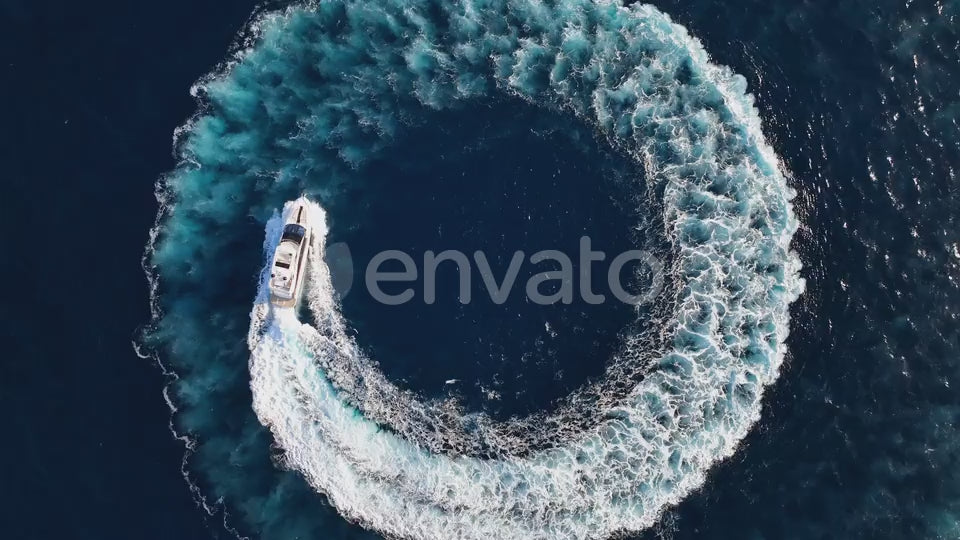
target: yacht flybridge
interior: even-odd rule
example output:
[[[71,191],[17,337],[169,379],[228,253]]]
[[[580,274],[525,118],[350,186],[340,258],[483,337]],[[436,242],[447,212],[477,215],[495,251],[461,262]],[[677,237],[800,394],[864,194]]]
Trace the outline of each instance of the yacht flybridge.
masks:
[[[278,307],[294,307],[299,299],[305,279],[307,261],[312,237],[312,226],[309,219],[310,209],[308,200],[301,196],[294,204],[285,222],[281,238],[273,256],[269,284],[271,304]]]

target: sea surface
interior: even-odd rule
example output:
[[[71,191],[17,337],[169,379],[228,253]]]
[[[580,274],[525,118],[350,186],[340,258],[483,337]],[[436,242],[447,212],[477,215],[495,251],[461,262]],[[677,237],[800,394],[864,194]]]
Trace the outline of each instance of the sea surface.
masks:
[[[960,289],[960,31],[960,1],[658,1],[626,7],[586,0],[429,2],[332,0],[309,6],[244,2],[40,4],[5,0],[0,6],[5,29],[0,199],[6,292],[0,314],[7,350],[0,362],[0,404],[8,420],[0,452],[0,538],[552,538],[947,539],[960,537]],[[383,306],[364,288],[364,266],[381,250],[485,252],[499,277],[515,251],[559,250],[574,255],[583,236],[609,254],[640,248],[661,262],[666,276],[652,301],[637,307],[615,302],[537,305],[518,288],[502,305],[491,301],[478,277],[469,304],[458,299],[460,273],[440,271],[436,302]],[[273,313],[264,303],[263,272],[286,200],[309,194],[319,234],[306,301],[297,313]],[[528,264],[517,274],[520,285],[543,268]],[[653,286],[642,271],[631,286]]]

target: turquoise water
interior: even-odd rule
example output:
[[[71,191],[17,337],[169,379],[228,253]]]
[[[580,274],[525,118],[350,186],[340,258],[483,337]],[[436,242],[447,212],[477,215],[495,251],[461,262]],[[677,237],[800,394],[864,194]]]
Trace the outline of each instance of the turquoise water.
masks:
[[[5,295],[0,312],[6,347],[0,363],[0,402],[6,421],[0,456],[0,538],[379,538],[388,529],[409,537],[524,535],[580,536],[622,525],[643,539],[950,539],[958,537],[957,411],[960,256],[957,1],[842,0],[831,2],[660,0],[653,4],[685,32],[651,11],[607,11],[579,2],[324,4],[326,12],[259,18],[283,3],[42,3],[0,2],[5,31],[2,139]],[[678,333],[703,321],[679,309],[693,291],[688,266],[699,251],[726,240],[697,223],[724,208],[696,201],[710,174],[685,183],[691,154],[702,151],[704,162],[778,165],[706,190],[745,200],[787,200],[780,176],[798,194],[790,201],[798,227],[791,240],[806,289],[789,307],[789,336],[759,357],[746,348],[727,358],[708,346],[690,362],[667,351],[723,343],[714,332]],[[483,250],[501,264],[515,250],[572,249],[584,233],[609,252],[642,246],[672,270],[661,294],[637,310],[616,304],[531,304],[522,293],[496,306],[477,282],[471,304],[459,304],[453,269],[441,272],[438,302],[389,308],[372,302],[362,285],[362,267],[379,248]],[[315,285],[353,276],[353,289],[337,303],[327,287],[310,287],[299,319],[263,317],[259,281],[281,206],[305,188],[326,211],[328,260],[314,260]],[[147,295],[140,257],[158,206],[152,191],[163,171],[161,220],[147,262],[158,289]],[[711,91],[725,74],[704,77],[703,61],[740,74],[725,97]],[[721,386],[718,371],[763,373],[754,384]],[[766,286],[776,265],[746,264],[741,277]],[[711,294],[720,315],[740,281],[721,281]],[[742,299],[785,315],[785,299],[771,303],[759,287]],[[732,113],[752,93],[760,129]],[[780,218],[746,223],[773,240]],[[697,415],[725,391],[711,425]],[[353,275],[346,269],[344,245],[352,251]],[[466,4],[485,8],[457,18]],[[637,410],[634,390],[650,398]],[[779,337],[786,317],[772,321]]]
[[[802,291],[798,260],[787,247],[797,224],[788,205],[793,195],[764,136],[743,78],[710,62],[699,42],[654,7],[587,3],[330,3],[263,16],[255,25],[254,46],[195,88],[209,106],[180,132],[178,148],[184,162],[161,182],[164,204],[151,257],[159,281],[158,318],[148,339],[169,351],[179,426],[196,437],[193,460],[214,497],[228,500],[263,537],[288,537],[292,530],[324,530],[331,512],[316,499],[316,511],[287,513],[310,505],[310,490],[326,495],[342,516],[376,530],[405,537],[588,538],[650,528],[665,509],[701,485],[711,464],[730,455],[759,415],[763,387],[776,380],[788,331],[787,306]],[[597,314],[578,306],[544,316],[523,305],[472,313],[466,326],[447,314],[400,314],[344,298],[344,321],[318,261],[309,304],[316,330],[254,306],[250,343],[243,341],[252,299],[236,293],[259,266],[263,224],[285,201],[305,192],[331,211],[331,235],[347,238],[358,252],[436,244],[427,231],[447,229],[454,247],[470,251],[473,243],[498,238],[484,215],[521,216],[498,236],[505,246],[544,230],[560,242],[595,221],[597,235],[612,246],[648,248],[668,263],[669,285],[648,309],[604,305]],[[265,462],[267,433],[253,421],[238,422],[209,414],[243,394],[230,389],[248,381],[248,358],[255,411],[276,441],[276,461],[291,472],[278,473]],[[540,381],[572,365],[571,396],[533,386],[503,398],[497,382],[518,372]],[[474,396],[441,395],[438,382],[477,380]],[[545,330],[558,353],[536,349],[537,330],[494,322],[512,318]],[[410,236],[379,235],[370,214],[409,228]],[[528,149],[519,156],[550,170],[520,172],[507,147]],[[487,189],[503,182],[537,193],[528,200]],[[434,186],[446,174],[459,183],[461,202]],[[585,156],[569,165],[551,155],[560,143]],[[395,204],[393,215],[377,216],[378,195]],[[493,142],[482,120],[504,122]],[[403,199],[446,198],[434,208]],[[560,182],[584,190],[565,201]],[[502,167],[485,170],[470,149]],[[532,355],[538,368],[513,368]],[[561,321],[555,333],[548,324],[551,315]],[[349,320],[361,321],[354,340]],[[432,382],[416,374],[432,370]],[[571,179],[576,166],[588,171]]]

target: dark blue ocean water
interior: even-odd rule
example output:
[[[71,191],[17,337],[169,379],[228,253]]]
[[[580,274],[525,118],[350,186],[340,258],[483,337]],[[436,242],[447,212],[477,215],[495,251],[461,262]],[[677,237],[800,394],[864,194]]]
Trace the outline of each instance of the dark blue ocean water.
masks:
[[[203,300],[232,306],[211,323],[237,339],[235,349],[218,350],[217,360],[184,375],[192,383],[173,397],[185,404],[176,426],[199,434],[199,448],[187,466],[192,480],[210,503],[226,498],[209,518],[180,474],[183,444],[171,437],[160,369],[134,354],[131,343],[150,316],[140,257],[157,209],[152,194],[156,178],[175,167],[170,134],[196,110],[187,87],[221,61],[253,9],[251,4],[44,6],[5,1],[3,155],[3,248],[8,292],[0,312],[8,349],[0,363],[0,404],[9,419],[0,452],[0,536],[7,538],[229,538],[222,521],[253,537],[375,538],[343,520],[295,473],[276,469],[270,436],[253,417],[243,338],[260,259],[263,207],[239,217],[219,213],[203,223],[233,222],[251,242],[227,246],[234,257],[224,295]],[[958,223],[958,2],[664,2],[654,3],[703,42],[713,61],[743,75],[756,98],[765,133],[788,171],[801,226],[792,244],[803,262],[806,293],[793,305],[789,353],[778,381],[766,391],[762,415],[735,455],[712,469],[705,486],[670,511],[642,538],[960,538],[958,363],[960,229]],[[630,229],[643,205],[625,204],[623,179],[638,172],[572,119],[545,118],[508,100],[495,100],[464,115],[435,114],[406,138],[363,166],[365,182],[328,199],[332,240],[350,243],[357,261],[380,249],[482,249],[501,258],[517,249],[569,248],[585,233],[615,252],[636,241]],[[533,307],[516,298],[504,306],[450,302],[380,310],[355,290],[342,303],[360,345],[378,360],[389,379],[431,397],[454,392],[470,407],[500,415],[537,410],[600,374],[630,316],[619,305]],[[456,290],[450,278],[441,290]]]
[[[0,404],[7,420],[0,450],[1,537],[13,539],[66,538],[223,538],[217,527],[208,527],[178,471],[184,447],[166,429],[170,413],[159,391],[164,381],[157,367],[133,354],[131,344],[139,326],[150,318],[140,260],[146,233],[154,219],[153,183],[158,175],[172,166],[171,133],[196,107],[187,92],[192,80],[222,59],[224,50],[255,4],[187,2],[159,5],[114,3],[82,4],[63,2],[40,4],[15,0],[1,3],[4,112],[2,116],[2,235],[4,298],[0,305],[4,339],[11,344],[0,362]]]

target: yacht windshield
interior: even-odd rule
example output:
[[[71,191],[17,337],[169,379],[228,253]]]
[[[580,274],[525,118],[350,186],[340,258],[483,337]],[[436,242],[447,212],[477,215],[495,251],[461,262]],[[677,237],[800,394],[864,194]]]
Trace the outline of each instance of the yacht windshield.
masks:
[[[306,230],[303,226],[295,224],[287,224],[284,229],[281,241],[291,240],[299,244],[305,235]]]

